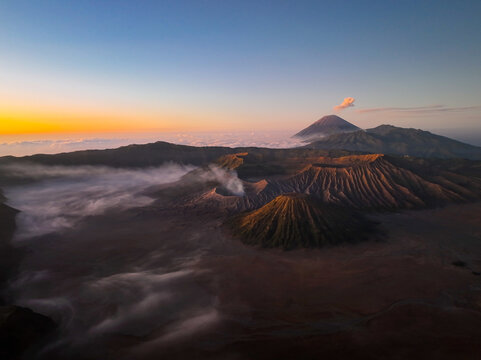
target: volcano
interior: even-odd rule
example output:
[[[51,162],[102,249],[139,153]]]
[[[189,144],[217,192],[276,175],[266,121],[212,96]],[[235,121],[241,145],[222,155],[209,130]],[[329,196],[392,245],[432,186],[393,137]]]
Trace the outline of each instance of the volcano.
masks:
[[[356,213],[348,209],[323,203],[309,195],[297,193],[290,193],[279,196],[259,209],[249,213],[240,215],[232,220],[231,225],[234,235],[241,237],[244,243],[269,248],[278,247],[287,250],[298,248],[308,248],[329,246],[349,242],[355,242],[365,239],[367,232],[372,229],[372,223]]]
[[[315,138],[320,138],[331,135],[335,134],[351,132],[361,130],[360,128],[354,125],[338,116],[334,115],[327,115],[318,120],[308,127],[295,134],[294,137],[303,138],[301,139],[311,140]]]

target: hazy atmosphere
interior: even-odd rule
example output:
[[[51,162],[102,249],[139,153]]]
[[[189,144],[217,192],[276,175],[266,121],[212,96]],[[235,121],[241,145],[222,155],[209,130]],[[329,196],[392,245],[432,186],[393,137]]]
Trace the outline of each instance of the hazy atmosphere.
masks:
[[[358,360],[476,360],[481,356],[481,1],[386,1],[253,1],[209,0],[121,1],[0,0],[0,360],[147,360],[151,359],[200,360],[343,359]]]
[[[434,130],[480,145],[481,44],[476,39],[481,32],[479,17],[481,6],[478,1],[458,1],[455,6],[449,1],[396,2],[374,1],[363,2],[283,1],[236,2],[232,1],[147,1],[140,6],[132,1],[110,2],[85,1],[72,3],[52,0],[37,2],[19,0],[0,2],[0,117],[1,121],[0,150],[2,154],[22,154],[18,144],[27,141],[99,139],[112,138],[116,140],[87,144],[81,148],[113,147],[147,137],[145,133],[173,132],[294,131],[331,112],[341,112],[344,118],[363,129],[385,124]],[[353,98],[352,106],[335,108],[347,97]],[[162,134],[158,138],[173,142],[175,135]],[[61,152],[72,148],[56,144]]]

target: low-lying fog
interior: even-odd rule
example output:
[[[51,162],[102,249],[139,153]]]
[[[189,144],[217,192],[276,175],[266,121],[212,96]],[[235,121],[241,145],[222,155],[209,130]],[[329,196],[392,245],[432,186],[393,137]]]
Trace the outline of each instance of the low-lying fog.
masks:
[[[195,167],[167,164],[160,167],[139,170],[84,166],[75,167],[30,165],[3,167],[0,172],[12,178],[29,178],[23,184],[5,187],[4,191],[9,205],[21,211],[16,219],[18,227],[13,243],[26,251],[16,278],[12,281],[9,291],[12,302],[49,316],[61,324],[61,335],[44,353],[47,359],[50,351],[69,351],[77,345],[85,352],[88,348],[91,356],[101,356],[102,346],[89,348],[85,343],[95,343],[106,336],[120,336],[149,337],[133,350],[141,352],[189,336],[218,321],[219,315],[215,309],[216,299],[199,285],[206,279],[204,272],[195,267],[206,246],[199,231],[199,220],[174,217],[167,210],[161,211],[147,208],[154,201],[145,190],[157,185],[174,183]],[[232,191],[241,194],[243,185],[234,174],[212,166],[197,173],[197,177],[209,181],[216,180]]]
[[[54,166],[50,167],[37,165],[25,166],[10,166],[8,169],[9,175],[18,177],[27,176],[34,178],[35,182],[27,185],[7,188],[5,192],[11,206],[21,211],[17,218],[17,228],[16,239],[23,239],[42,235],[70,228],[86,217],[103,214],[110,209],[119,211],[135,207],[146,206],[154,200],[143,193],[149,186],[174,182],[194,168],[172,164],[162,167],[143,170],[116,169],[105,167],[94,167],[88,166],[70,167]]]

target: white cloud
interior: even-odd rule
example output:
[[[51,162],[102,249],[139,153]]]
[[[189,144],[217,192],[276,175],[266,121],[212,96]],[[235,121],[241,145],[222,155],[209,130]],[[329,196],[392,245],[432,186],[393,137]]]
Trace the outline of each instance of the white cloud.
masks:
[[[291,137],[294,132],[279,131],[261,132],[215,132],[209,133],[197,132],[165,133],[151,134],[147,137],[127,138],[64,139],[58,140],[49,140],[5,142],[0,143],[0,156],[12,155],[15,156],[22,156],[36,154],[40,153],[49,154],[91,149],[101,149],[114,148],[131,144],[143,144],[158,141],[164,141],[183,145],[200,146],[252,147],[288,148],[302,145],[302,142]]]

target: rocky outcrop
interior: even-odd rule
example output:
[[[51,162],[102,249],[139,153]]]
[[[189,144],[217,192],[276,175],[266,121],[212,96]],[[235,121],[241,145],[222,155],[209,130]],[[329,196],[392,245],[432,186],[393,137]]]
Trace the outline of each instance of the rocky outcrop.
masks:
[[[16,306],[0,306],[0,359],[11,360],[20,359],[25,351],[29,348],[37,344],[56,328],[55,323],[49,318],[40,314],[36,313],[29,309]]]

